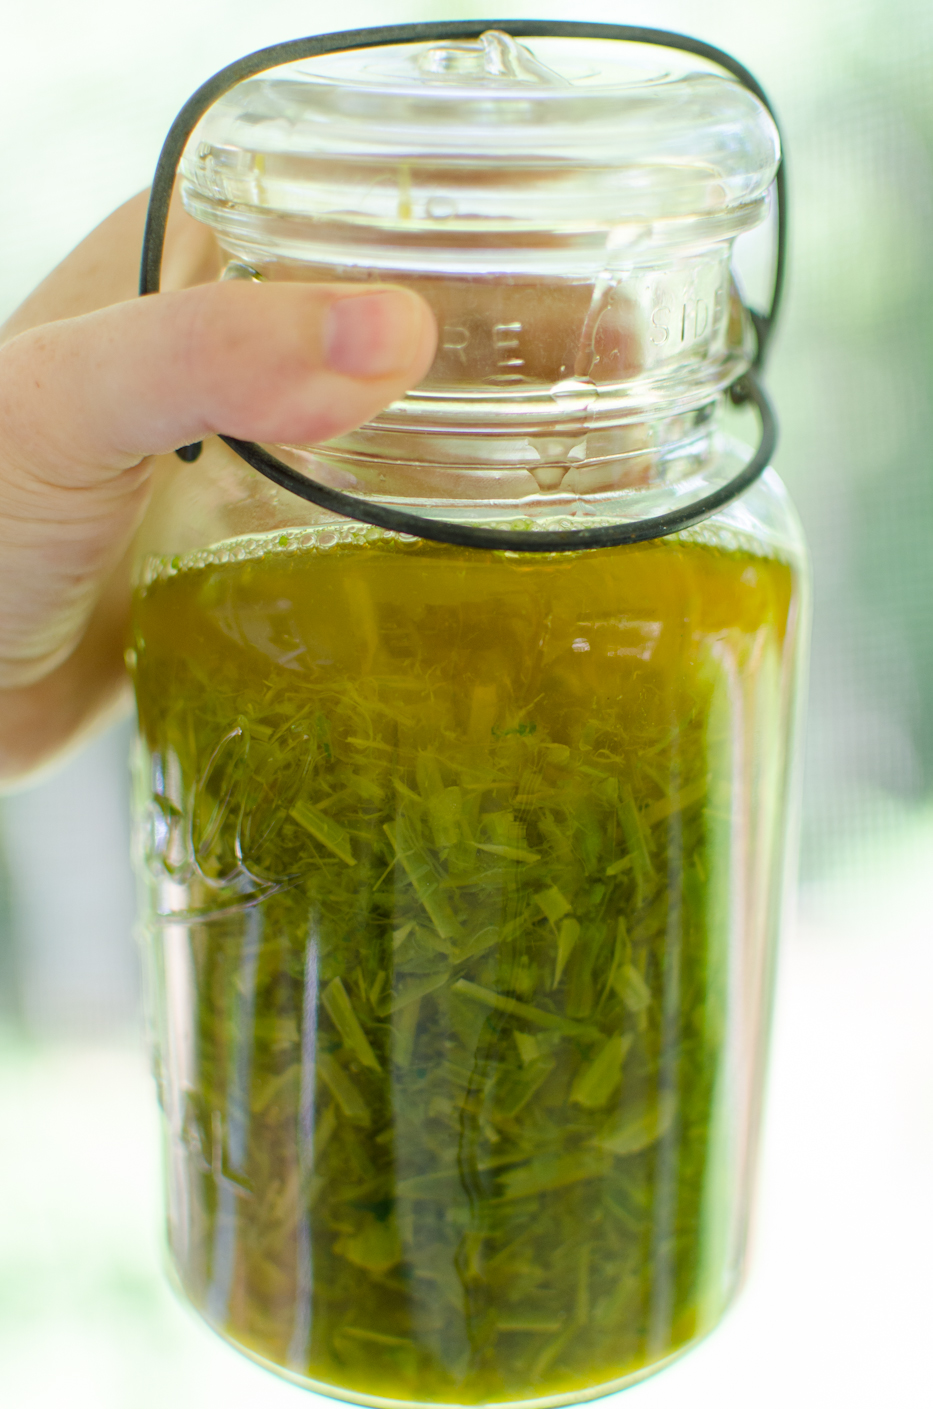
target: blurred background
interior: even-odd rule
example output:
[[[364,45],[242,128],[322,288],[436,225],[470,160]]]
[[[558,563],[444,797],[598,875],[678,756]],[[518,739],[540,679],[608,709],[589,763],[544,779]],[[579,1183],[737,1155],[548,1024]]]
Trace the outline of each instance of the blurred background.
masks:
[[[283,38],[340,27],[429,19],[524,16],[646,23],[692,33],[732,51],[762,80],[784,125],[792,195],[791,284],[768,376],[784,432],[776,462],[799,507],[814,555],[816,602],[806,757],[800,901],[782,957],[754,1269],[740,1305],[702,1349],[625,1398],[631,1409],[743,1405],[928,1405],[933,1163],[933,261],[933,9],[928,0],[704,0],[583,0],[485,7],[454,0],[343,0],[338,18],[321,0],[225,0],[222,6],[165,0],[155,7],[101,0],[39,0],[4,7],[0,27],[5,63],[0,98],[0,321],[94,224],[149,180],[165,130],[182,102],[205,77],[242,53]],[[0,803],[0,1400],[7,1409],[148,1409],[215,1404],[296,1408],[309,1397],[266,1376],[217,1342],[175,1302],[163,1279],[154,1103],[143,1050],[128,852],[127,722],[98,739],[51,777]]]

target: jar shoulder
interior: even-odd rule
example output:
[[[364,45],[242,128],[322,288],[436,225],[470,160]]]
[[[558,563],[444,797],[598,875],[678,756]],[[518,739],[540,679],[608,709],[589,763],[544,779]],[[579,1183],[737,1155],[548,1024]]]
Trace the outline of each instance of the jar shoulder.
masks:
[[[809,552],[802,524],[787,487],[774,469],[769,467],[752,486],[707,522],[712,531],[738,534],[747,543],[751,542],[762,550],[786,558],[802,577],[809,576]]]

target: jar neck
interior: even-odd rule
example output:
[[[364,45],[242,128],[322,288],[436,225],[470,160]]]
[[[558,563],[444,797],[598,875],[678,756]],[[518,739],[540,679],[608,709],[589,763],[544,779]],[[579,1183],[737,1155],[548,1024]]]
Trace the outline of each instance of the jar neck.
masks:
[[[552,250],[535,271],[506,269],[503,249],[486,250],[490,267],[483,276],[458,268],[412,272],[373,249],[368,266],[271,259],[258,265],[228,264],[224,277],[285,281],[400,282],[420,294],[432,307],[439,332],[436,359],[422,383],[367,424],[315,452],[320,460],[370,493],[378,484],[432,483],[428,496],[461,497],[448,487],[479,475],[504,485],[502,498],[519,498],[528,493],[579,492],[666,483],[689,474],[703,456],[717,400],[750,364],[754,338],[733,287],[727,241],[685,250],[662,264],[643,264],[603,248],[600,267],[581,268],[571,277],[557,275]]]
[[[390,460],[331,444],[313,449],[277,448],[277,455],[317,482],[368,501],[411,510],[427,518],[518,526],[535,521],[542,527],[561,527],[559,520],[599,519],[616,522],[658,517],[677,505],[681,510],[728,485],[748,462],[750,452],[746,426],[725,397],[688,416],[651,423],[634,423],[625,429],[626,441],[605,444],[606,453],[570,461],[555,450],[553,461],[532,466],[506,462],[491,455],[486,465],[418,461],[403,453]]]
[[[521,428],[506,430],[491,419],[479,430],[475,423],[468,430],[421,423],[413,416],[378,419],[337,440],[305,453],[335,486],[387,497],[512,501],[538,495],[572,496],[646,489],[680,483],[699,473],[715,455],[719,402],[714,398],[695,408],[672,415],[634,418],[613,425],[583,414]]]

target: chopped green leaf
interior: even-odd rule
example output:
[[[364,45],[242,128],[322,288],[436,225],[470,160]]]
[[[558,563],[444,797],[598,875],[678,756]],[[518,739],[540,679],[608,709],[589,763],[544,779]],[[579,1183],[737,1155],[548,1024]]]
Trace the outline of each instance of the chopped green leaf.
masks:
[[[680,812],[706,797],[709,789],[709,780],[705,777],[682,789],[678,793],[660,798],[644,811],[644,821],[650,826],[661,820]]]
[[[530,1197],[568,1186],[575,1183],[605,1177],[608,1166],[606,1158],[597,1152],[588,1150],[566,1154],[549,1154],[540,1156],[525,1165],[503,1175],[501,1199],[508,1200]]]
[[[341,979],[337,977],[323,990],[322,1001],[345,1043],[364,1066],[376,1071],[380,1071],[380,1065],[354,1011]]]
[[[376,1273],[384,1273],[399,1262],[402,1256],[402,1246],[394,1220],[380,1221],[370,1215],[364,1214],[359,1228],[353,1233],[338,1239],[335,1245],[335,1251],[354,1265]]]
[[[415,996],[407,1002],[398,1006],[399,1017],[393,1025],[392,1059],[397,1067],[406,1068],[411,1063],[417,1030],[420,1007],[420,996]]]
[[[533,1035],[521,1032],[516,1029],[513,1034],[523,1064],[527,1065],[540,1057],[541,1053],[537,1038]]]
[[[337,1103],[349,1120],[357,1124],[368,1126],[371,1122],[370,1113],[356,1085],[332,1055],[325,1053],[319,1053],[317,1063],[319,1072],[331,1091]]]
[[[619,1156],[626,1156],[638,1153],[647,1148],[665,1135],[672,1124],[678,1105],[676,1094],[672,1092],[663,1092],[656,1101],[645,1106],[642,1110],[628,1113],[621,1119],[607,1126],[599,1137],[598,1144],[602,1149]]]
[[[450,979],[450,970],[443,970],[410,979],[393,989],[380,1007],[380,1015],[384,1016],[401,1010],[445,985]]]
[[[508,860],[512,860],[524,863],[533,863],[541,860],[540,855],[523,849],[502,845],[476,843],[477,850],[493,854]]]
[[[544,1027],[560,1031],[584,1034],[592,1030],[583,1025],[500,994],[465,979],[460,979],[453,986],[454,990],[464,994],[492,1008]]]
[[[415,841],[403,820],[399,818],[398,823],[384,823],[384,829],[423,906],[433,923],[439,937],[445,940],[457,939],[462,936],[462,931],[441,888],[439,879],[424,851]]]
[[[536,895],[535,901],[552,925],[556,925],[560,919],[571,910],[571,904],[555,885],[547,890]]]
[[[639,901],[647,894],[655,872],[649,853],[643,822],[633,796],[631,784],[627,782],[619,790],[619,817],[630,854],[636,878]]]
[[[356,862],[351,849],[347,832],[332,820],[306,803],[300,801],[291,810],[291,815],[314,837],[349,866],[355,866]]]
[[[594,1109],[604,1106],[620,1083],[623,1063],[633,1041],[633,1034],[619,1034],[609,1038],[594,1059],[582,1068],[576,1076],[569,1099],[583,1106]]]
[[[554,978],[552,988],[556,988],[560,981],[563,971],[580,935],[580,925],[576,919],[570,917],[563,920],[560,928]]]
[[[341,1326],[339,1334],[355,1340],[381,1347],[393,1348],[398,1347],[414,1350],[414,1342],[409,1338],[395,1336],[367,1328],[351,1326]],[[357,1265],[369,1266],[363,1263]]]
[[[645,1010],[651,1002],[651,993],[643,977],[633,965],[627,964],[613,977],[612,984],[630,1012],[639,1013]]]

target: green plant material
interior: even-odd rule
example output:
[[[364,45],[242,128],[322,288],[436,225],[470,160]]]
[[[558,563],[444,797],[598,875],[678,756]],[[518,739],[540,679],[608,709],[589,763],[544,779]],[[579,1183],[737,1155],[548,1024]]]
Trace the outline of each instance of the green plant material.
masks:
[[[340,1328],[339,1335],[381,1347],[393,1348],[398,1347],[414,1349],[414,1343],[408,1338],[389,1335],[361,1327],[345,1326]]]
[[[408,1005],[416,1003],[422,998],[447,984],[450,978],[450,971],[445,969],[407,980],[391,993],[388,999],[379,1010],[381,1016],[386,1016],[404,1009]]]
[[[371,1272],[384,1273],[399,1262],[402,1256],[402,1245],[394,1221],[380,1221],[371,1215],[363,1213],[362,1223],[353,1234],[337,1239],[334,1250],[354,1265]]]
[[[357,1124],[368,1126],[371,1122],[370,1113],[357,1087],[335,1058],[325,1052],[318,1055],[318,1069],[322,1078],[330,1089],[338,1105],[349,1120]]]
[[[630,1111],[620,1120],[606,1128],[600,1136],[598,1143],[601,1148],[616,1155],[625,1156],[636,1154],[647,1148],[665,1135],[669,1129],[677,1112],[677,1097],[675,1092],[661,1092],[656,1101],[648,1103],[642,1111]]]
[[[643,900],[649,892],[655,872],[651,859],[645,832],[645,821],[641,816],[634,800],[631,784],[627,782],[619,789],[618,813],[623,832],[629,851],[636,879],[636,895],[638,900]]]
[[[563,1330],[563,1324],[559,1321],[538,1322],[520,1321],[511,1322],[507,1321],[500,1321],[496,1327],[499,1334],[517,1333],[522,1334],[545,1335],[553,1335]]]
[[[577,1150],[569,1154],[547,1154],[539,1156],[528,1164],[505,1174],[502,1179],[503,1191],[500,1197],[504,1200],[520,1199],[563,1188],[581,1181],[604,1178],[609,1168],[607,1158],[598,1152]]]
[[[452,847],[461,839],[462,793],[459,787],[455,786],[441,790],[428,799],[428,811],[435,843],[440,848]]]
[[[631,955],[631,942],[629,937],[627,923],[624,915],[618,915],[616,923],[616,935],[613,956],[603,988],[600,1001],[600,1006],[604,1002],[609,993],[610,988],[615,988],[615,982],[621,966]]]
[[[644,810],[644,822],[651,827],[661,820],[679,813],[696,802],[704,799],[709,785],[709,778],[702,778],[676,793],[660,798]]]
[[[504,1064],[495,1093],[495,1102],[498,1114],[508,1120],[512,1120],[517,1116],[547,1079],[555,1068],[556,1060],[555,1056],[545,1054],[516,1070]]]
[[[578,1072],[571,1090],[570,1099],[583,1106],[594,1109],[604,1106],[620,1083],[623,1063],[634,1039],[632,1033],[614,1035],[607,1040],[595,1058]]]
[[[541,859],[539,854],[530,852],[519,848],[502,845],[476,843],[476,850],[496,855],[505,859],[528,863],[534,863]]]
[[[323,1004],[347,1046],[364,1066],[376,1071],[380,1071],[380,1065],[354,1011],[341,979],[336,976],[322,993]]]
[[[461,938],[461,931],[448,902],[440,887],[440,881],[425,852],[413,839],[401,816],[397,823],[385,823],[384,828],[402,865],[407,873],[422,905],[432,921],[439,937],[443,940]]]
[[[552,988],[556,988],[560,982],[564,969],[572,951],[580,935],[580,926],[578,921],[570,917],[562,921],[559,936],[555,968],[555,973]]]
[[[524,1033],[516,1029],[513,1034],[523,1065],[527,1065],[535,1061],[542,1055],[537,1038],[533,1035]]]
[[[571,904],[556,887],[552,886],[547,890],[535,896],[535,902],[546,916],[552,925],[556,925],[571,909]]]
[[[260,1114],[277,1099],[290,1095],[294,1102],[294,1093],[300,1083],[301,1071],[300,1065],[295,1064],[278,1073],[267,1082],[262,1090],[255,1095],[252,1103],[254,1112]],[[290,1093],[288,1088],[293,1088]]]
[[[420,995],[405,1004],[399,1004],[396,1010],[400,1015],[393,1028],[392,1060],[399,1067],[404,1068],[410,1065],[417,1031],[420,1008]]]
[[[630,1012],[639,1013],[645,1010],[651,1001],[651,992],[643,977],[635,967],[629,963],[613,976],[612,984]]]
[[[765,945],[764,934],[732,935],[731,884],[765,896],[781,798],[773,785],[750,801],[749,780],[779,777],[780,741],[756,722],[783,708],[779,672],[793,579],[783,562],[689,538],[562,557],[484,554],[380,536],[319,549],[288,532],[154,570],[135,598],[133,643],[141,735],[138,815],[152,906],[173,905],[151,932],[163,1064],[185,1054],[164,1098],[176,1199],[171,1232],[180,1275],[191,1298],[226,1337],[349,1398],[469,1405],[590,1392],[669,1356],[706,1329],[732,1273],[708,1244],[710,1173],[729,1159],[730,1124],[712,1118],[730,1034],[729,944]]]
[[[318,810],[305,803],[301,802],[291,809],[291,815],[314,837],[349,866],[354,866],[356,862],[352,853],[347,832]],[[337,800],[331,799],[331,804]]]
[[[611,878],[619,875],[627,868],[633,865],[631,856],[624,856],[615,861],[608,866],[605,873],[607,878]]]
[[[377,1012],[380,997],[386,984],[387,978],[385,970],[380,970],[375,979],[367,995],[370,1006]]]
[[[488,989],[464,979],[460,979],[454,986],[454,990],[502,1012],[534,1024],[557,1031],[587,1035],[591,1030],[578,1023],[571,1021],[553,1013],[547,1012]]]
[[[315,1152],[318,1156],[322,1155],[324,1150],[337,1127],[337,1116],[335,1108],[332,1104],[320,1118],[316,1126],[314,1143]]]

